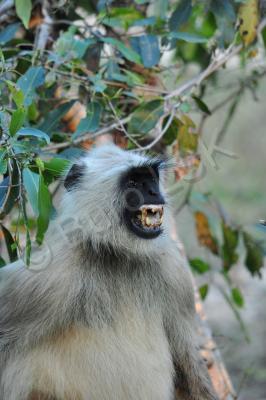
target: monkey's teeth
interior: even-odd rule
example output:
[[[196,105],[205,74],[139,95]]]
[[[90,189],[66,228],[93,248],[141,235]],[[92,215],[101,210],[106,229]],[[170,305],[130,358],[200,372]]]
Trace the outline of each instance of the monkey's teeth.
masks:
[[[142,225],[143,226],[150,229],[151,228],[155,228],[159,227],[162,223],[163,219],[163,206],[161,205],[144,205],[139,209],[140,213],[137,216],[137,221],[139,221]]]
[[[147,223],[145,224],[149,226],[152,225],[152,221],[151,220],[149,217],[146,217],[145,223]]]

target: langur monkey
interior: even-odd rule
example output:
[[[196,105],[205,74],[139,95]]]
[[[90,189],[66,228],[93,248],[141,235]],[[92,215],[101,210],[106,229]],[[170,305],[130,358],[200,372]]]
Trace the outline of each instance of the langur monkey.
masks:
[[[172,400],[176,398],[175,387],[179,388],[179,400],[213,400],[217,398],[212,388],[206,367],[198,351],[196,340],[194,297],[190,274],[184,266],[175,242],[170,239],[170,211],[160,178],[164,162],[137,153],[124,151],[112,144],[94,149],[71,167],[65,178],[63,199],[57,216],[49,229],[46,246],[49,250],[49,260],[46,256],[35,268],[19,267],[2,273],[0,289],[0,400]]]

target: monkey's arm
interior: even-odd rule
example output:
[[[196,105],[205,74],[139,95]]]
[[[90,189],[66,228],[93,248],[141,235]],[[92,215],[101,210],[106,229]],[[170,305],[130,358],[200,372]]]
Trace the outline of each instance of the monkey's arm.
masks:
[[[180,393],[182,400],[213,400],[217,399],[210,380],[206,365],[200,354],[197,339],[197,329],[195,321],[195,315],[194,292],[189,272],[181,266],[177,268],[173,276],[169,277],[169,281],[166,288],[167,307],[164,313],[164,322],[173,358],[176,375],[176,386]]]
[[[43,338],[51,335],[71,322],[73,305],[77,300],[70,289],[71,283],[75,278],[66,272],[58,271],[54,268],[39,272],[33,272],[24,267],[12,270],[6,274],[1,272],[0,299],[0,361],[3,362],[7,354],[15,350],[24,349],[33,346]]]
[[[215,400],[217,399],[211,383],[205,363],[200,354],[194,332],[191,332],[191,326],[193,322],[192,320],[186,328],[184,321],[183,323],[182,331],[177,332],[178,327],[175,328],[179,337],[175,338],[172,334],[172,343],[171,347],[174,361],[175,375],[175,385],[182,400]]]

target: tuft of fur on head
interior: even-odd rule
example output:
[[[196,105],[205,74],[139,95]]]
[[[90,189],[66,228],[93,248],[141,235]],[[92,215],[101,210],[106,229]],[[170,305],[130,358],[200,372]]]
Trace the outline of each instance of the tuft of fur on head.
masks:
[[[155,239],[145,240],[138,237],[128,230],[123,222],[122,213],[124,199],[120,186],[121,177],[130,169],[136,167],[147,167],[157,164],[159,172],[160,186],[161,193],[166,197],[161,180],[161,172],[164,164],[157,158],[153,158],[134,152],[125,151],[111,144],[92,149],[87,155],[78,161],[78,166],[70,168],[70,173],[65,182],[66,191],[63,197],[58,223],[63,226],[69,235],[73,235],[83,242],[89,240],[96,250],[99,245],[104,245],[118,251],[128,252],[137,254],[150,255],[162,250],[165,241],[168,235],[169,225],[169,210],[166,202],[162,227],[164,232]]]

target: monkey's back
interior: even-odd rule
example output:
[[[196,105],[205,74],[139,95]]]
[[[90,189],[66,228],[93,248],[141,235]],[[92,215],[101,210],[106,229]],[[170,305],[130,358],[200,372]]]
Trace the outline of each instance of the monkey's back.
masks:
[[[43,394],[59,400],[147,400],[171,400],[173,395],[173,369],[172,360],[167,340],[163,329],[160,315],[151,315],[149,319],[145,318],[136,310],[127,310],[121,316],[120,320],[114,322],[111,326],[107,326],[97,329],[90,328],[80,325],[73,326],[53,339],[44,341],[42,345],[19,357],[8,363],[3,379],[9,389],[4,400],[19,400],[22,393]]]

